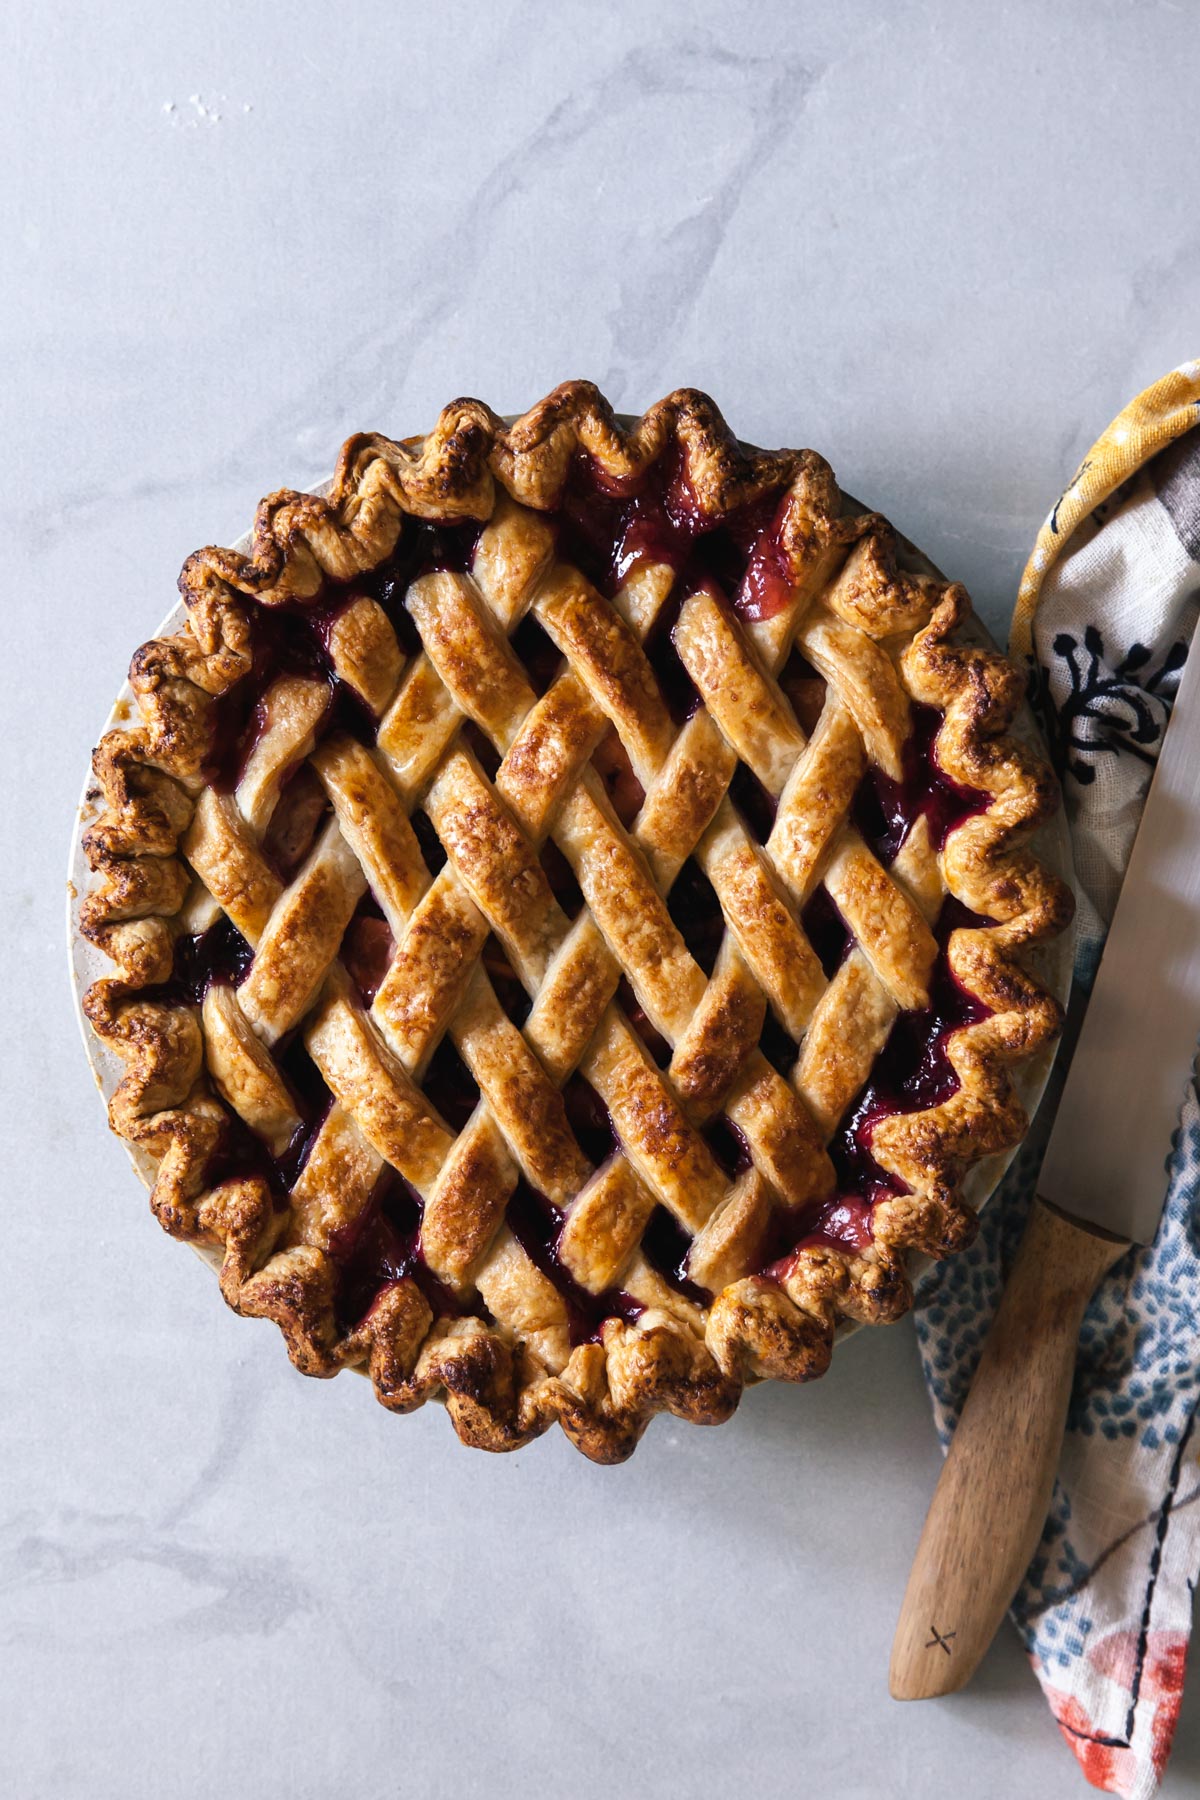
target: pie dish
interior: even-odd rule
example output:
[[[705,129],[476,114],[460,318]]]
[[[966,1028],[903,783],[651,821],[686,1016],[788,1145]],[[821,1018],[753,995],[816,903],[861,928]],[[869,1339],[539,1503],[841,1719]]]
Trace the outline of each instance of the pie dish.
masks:
[[[360,1365],[392,1411],[441,1396],[463,1442],[496,1451],[520,1446],[557,1420],[581,1451],[603,1463],[626,1458],[658,1410],[705,1424],[727,1419],[747,1382],[821,1375],[840,1321],[893,1321],[911,1304],[911,1254],[949,1255],[974,1235],[962,1181],[972,1166],[1018,1143],[1027,1123],[1009,1074],[1058,1032],[1062,1008],[1029,968],[1029,952],[1069,922],[1071,891],[1028,847],[1058,799],[1050,768],[1011,729],[1023,681],[1000,655],[962,641],[970,607],[962,586],[933,578],[879,515],[849,510],[819,455],[742,446],[706,395],[680,389],[624,430],[591,383],[568,382],[510,426],[475,399],[452,403],[425,439],[350,438],[327,496],[278,492],[260,504],[249,551],[199,550],[182,569],[186,627],[141,646],[129,673],[141,718],[106,732],[93,758],[98,814],[83,843],[94,878],[79,928],[118,968],[86,991],[86,1018],[125,1066],[109,1108],[113,1130],[154,1161],[153,1210],[167,1231],[219,1253],[223,1295],[240,1314],[275,1320],[298,1369],[317,1376]]]

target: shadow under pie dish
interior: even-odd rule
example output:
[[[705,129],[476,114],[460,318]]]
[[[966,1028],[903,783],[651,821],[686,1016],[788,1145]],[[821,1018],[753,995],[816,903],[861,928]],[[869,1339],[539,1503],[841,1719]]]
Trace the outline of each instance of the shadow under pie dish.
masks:
[[[83,840],[94,883],[79,909],[79,932],[117,965],[83,996],[90,1027],[124,1065],[109,1108],[112,1128],[152,1162],[152,1208],[166,1230],[217,1253],[224,1297],[240,1313],[277,1322],[297,1368],[317,1376],[360,1365],[393,1411],[441,1396],[463,1441],[493,1451],[518,1447],[555,1421],[596,1461],[623,1460],[658,1410],[705,1424],[727,1419],[747,1382],[822,1374],[840,1321],[890,1322],[911,1304],[910,1255],[949,1255],[974,1235],[963,1177],[1022,1138],[1027,1121],[1009,1074],[1058,1032],[1062,1008],[1029,967],[1030,952],[1069,922],[1070,890],[1028,847],[1058,798],[1050,769],[1012,729],[1023,681],[995,652],[964,642],[966,591],[931,575],[879,515],[849,509],[819,455],[739,445],[706,395],[681,389],[625,427],[590,383],[571,382],[510,425],[474,399],[452,403],[425,439],[351,438],[326,496],[279,492],[260,504],[248,551],[197,551],[181,572],[185,625],[138,650],[129,677],[140,717],[106,732],[93,758],[95,818]]]

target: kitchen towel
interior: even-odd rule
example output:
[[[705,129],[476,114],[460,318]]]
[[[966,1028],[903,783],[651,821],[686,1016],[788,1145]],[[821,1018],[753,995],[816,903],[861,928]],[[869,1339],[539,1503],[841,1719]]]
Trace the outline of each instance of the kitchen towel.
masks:
[[[1079,902],[1075,984],[1063,1052],[1036,1122],[969,1252],[942,1265],[921,1292],[916,1317],[923,1367],[943,1445],[949,1441],[1029,1208],[1075,1025],[1087,1001],[1200,605],[1200,361],[1167,375],[1128,406],[1089,451],[1039,534],[1021,584],[1009,649],[1029,671],[1030,695],[1057,764],[1073,840]],[[1169,1170],[1165,1216],[1153,1246],[1131,1251],[1101,1285],[1084,1319],[1064,1445],[1046,1529],[1011,1611],[1055,1718],[1090,1783],[1136,1800],[1152,1796],[1168,1759],[1180,1704],[1192,1614],[1192,1587],[1200,1573],[1200,1433],[1195,1430],[1200,1383],[1200,1106],[1194,1081],[1188,1082]]]

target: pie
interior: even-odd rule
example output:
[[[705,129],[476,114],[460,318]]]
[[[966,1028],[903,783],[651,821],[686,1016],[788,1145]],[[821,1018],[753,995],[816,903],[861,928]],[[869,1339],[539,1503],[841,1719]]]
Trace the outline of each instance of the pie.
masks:
[[[129,676],[141,719],[107,732],[94,755],[97,816],[84,846],[95,877],[80,928],[118,967],[85,994],[87,1019],[125,1066],[109,1112],[114,1130],[157,1161],[151,1207],[167,1231],[218,1252],[228,1304],[279,1324],[296,1367],[322,1377],[357,1364],[394,1412],[441,1395],[463,1442],[495,1451],[519,1447],[556,1420],[588,1457],[621,1461],[658,1410],[704,1424],[727,1419],[747,1382],[821,1375],[840,1320],[892,1321],[910,1305],[909,1252],[943,1256],[969,1243],[976,1224],[959,1188],[969,1164],[1016,1143],[1027,1125],[1008,1071],[1058,1031],[1061,1010],[1021,958],[1069,920],[1070,892],[1025,846],[1057,801],[1052,772],[1009,731],[1023,688],[1014,666],[955,637],[970,608],[963,588],[931,577],[880,516],[848,506],[820,455],[740,445],[706,395],[681,389],[625,430],[592,384],[568,382],[510,426],[478,400],[455,401],[426,438],[351,437],[326,497],[278,491],[260,504],[249,554],[203,548],[182,569],[187,626],[136,651]]]

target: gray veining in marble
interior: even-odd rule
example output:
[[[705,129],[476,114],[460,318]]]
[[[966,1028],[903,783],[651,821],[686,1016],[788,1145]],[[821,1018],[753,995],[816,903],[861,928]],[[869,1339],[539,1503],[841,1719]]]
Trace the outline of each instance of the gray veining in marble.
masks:
[[[889,511],[1002,628],[1035,527],[1090,440],[1135,390],[1196,350],[1195,84],[1200,18],[1188,4],[942,0],[489,4],[16,3],[0,21],[0,192],[5,692],[5,1270],[0,1359],[0,1791],[23,1800],[150,1800],[244,1793],[270,1800],[732,1794],[994,1800],[1085,1792],[1009,1635],[968,1695],[932,1707],[896,1708],[884,1687],[891,1626],[938,1458],[907,1324],[847,1344],[830,1378],[807,1392],[759,1391],[715,1434],[660,1421],[624,1470],[593,1469],[555,1435],[508,1461],[462,1452],[439,1411],[390,1419],[356,1378],[313,1384],[292,1373],[272,1332],[227,1313],[204,1266],[156,1230],[118,1144],[106,1136],[71,1014],[60,935],[66,836],[88,748],[133,647],[166,612],[183,555],[242,530],[260,493],[321,478],[349,430],[417,431],[464,391],[516,411],[568,374],[591,374],[630,411],[685,381],[710,388],[746,439],[819,446],[852,492]],[[1200,1722],[1189,1700],[1167,1800],[1200,1790]]]

